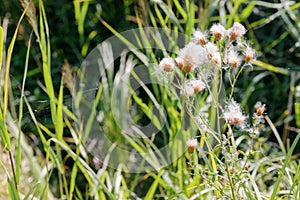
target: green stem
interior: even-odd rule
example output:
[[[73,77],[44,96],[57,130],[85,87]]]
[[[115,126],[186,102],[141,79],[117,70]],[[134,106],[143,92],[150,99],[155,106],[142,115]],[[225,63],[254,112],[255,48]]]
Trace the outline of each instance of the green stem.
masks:
[[[235,200],[235,195],[234,188],[232,180],[230,176],[230,172],[229,171],[227,162],[225,162],[226,168],[226,170],[227,174],[231,189],[232,197],[233,200]]]
[[[218,184],[216,183],[218,183],[217,166],[214,158],[213,151],[210,151],[210,155],[209,153],[211,160],[211,162],[214,175],[215,173],[215,178],[214,183],[217,190],[216,191],[216,196],[217,198],[220,197],[220,193],[219,189],[220,189]]]
[[[11,165],[13,176],[13,178],[16,190],[18,190],[17,183],[16,175],[15,170],[13,159],[11,151],[8,151],[9,155],[9,160],[10,158]]]
[[[238,72],[234,78],[234,79],[231,85],[231,92],[229,98],[230,100],[232,98],[234,90],[234,86],[239,76],[243,70],[245,66],[246,65],[243,65]],[[230,77],[230,74],[229,75]]]

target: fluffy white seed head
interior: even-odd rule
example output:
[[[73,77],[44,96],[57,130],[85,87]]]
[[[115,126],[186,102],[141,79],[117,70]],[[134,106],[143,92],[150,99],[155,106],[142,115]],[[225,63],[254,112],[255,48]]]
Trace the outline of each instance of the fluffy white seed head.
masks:
[[[194,31],[193,34],[193,41],[197,44],[205,45],[207,42],[207,34],[206,32],[202,32],[198,30],[196,31]]]
[[[214,52],[216,53],[213,53],[210,59],[211,59],[212,63],[218,66],[221,64],[221,54],[218,52]]]
[[[256,110],[256,114],[257,116],[261,116],[264,112],[266,109],[266,105],[261,103],[259,100],[255,105],[254,107]]]
[[[212,55],[219,51],[218,47],[213,43],[212,42],[208,42],[205,47],[206,47],[207,52],[210,58],[211,57],[214,56]]]
[[[184,82],[183,88],[183,92],[186,97],[190,97],[194,95],[194,92],[193,85],[189,82],[185,83]]]
[[[210,29],[211,34],[214,36],[214,40],[217,42],[221,40],[223,37],[224,36],[225,36],[227,32],[224,26],[223,26],[219,23],[217,24],[213,24],[211,28]]]
[[[237,40],[238,39],[243,36],[246,32],[246,31],[245,27],[241,24],[237,22],[235,22],[232,27],[228,30],[228,36],[231,41]]]
[[[172,72],[174,70],[175,64],[174,60],[172,58],[168,57],[166,58],[164,58],[161,60],[159,65],[161,69],[162,70],[166,72]]]
[[[183,88],[184,90],[184,94],[188,97],[192,96],[204,90],[206,86],[204,82],[202,80],[198,79],[194,79],[189,81],[185,83],[184,84]]]
[[[187,144],[188,150],[189,153],[193,153],[198,144],[198,143],[197,139],[192,139],[188,140],[186,144]]]
[[[245,49],[243,53],[245,57],[245,62],[247,62],[247,63],[254,59],[255,59],[256,55],[256,53],[254,49],[252,48],[247,44]]]
[[[193,87],[194,93],[195,94],[196,94],[205,89],[205,84],[202,80],[198,79],[194,79],[196,80],[192,80],[190,81]]]
[[[241,59],[237,51],[232,47],[231,46],[228,50],[227,54],[225,56],[225,63],[235,68],[239,67],[239,66],[241,63]]]
[[[179,63],[182,64],[182,70],[186,73],[188,73],[201,65],[201,64],[206,63],[208,62],[208,58],[207,53],[204,47],[195,44],[191,42],[190,43],[186,45],[183,49],[180,50],[178,54],[178,59],[177,57],[176,61],[179,67]],[[180,61],[182,62],[177,62]]]
[[[243,115],[242,111],[239,104],[237,103],[232,99],[231,99],[228,103],[226,108],[223,114],[224,118],[228,124],[240,125],[241,124],[245,121],[246,117],[247,116]]]

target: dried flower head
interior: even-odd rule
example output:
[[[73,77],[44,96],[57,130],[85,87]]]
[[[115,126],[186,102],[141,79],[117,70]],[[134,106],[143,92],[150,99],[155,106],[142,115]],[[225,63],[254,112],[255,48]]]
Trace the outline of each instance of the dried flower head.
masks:
[[[205,84],[202,80],[198,79],[196,80],[192,80],[191,83],[193,87],[194,93],[195,94],[196,94],[205,89]]]
[[[229,49],[226,55],[225,56],[225,63],[226,63],[230,66],[234,67],[235,68],[239,67],[239,66],[241,63],[241,59],[238,53],[234,48],[232,45],[230,48],[229,46]]]
[[[175,62],[174,62],[173,58],[167,57],[168,58],[164,58],[160,61],[159,65],[162,70],[167,72],[171,72],[173,71],[175,66]]]
[[[208,42],[205,47],[206,47],[207,52],[209,57],[211,57],[217,52],[219,52],[219,49],[218,48],[214,43]]]
[[[228,30],[228,36],[231,41],[237,40],[238,39],[246,33],[246,31],[245,27],[241,24],[237,22],[235,22],[232,27]]]
[[[179,57],[178,57],[176,58],[175,59],[175,60],[179,69],[182,70],[184,65],[184,61],[183,58]]]
[[[190,97],[194,95],[194,90],[192,84],[191,85],[188,81],[187,83],[184,83],[183,88],[183,92],[186,97]]]
[[[252,48],[247,44],[246,43],[246,47],[243,53],[245,57],[245,62],[247,62],[247,63],[254,59],[255,59],[256,55],[256,53],[254,49]]]
[[[207,34],[206,32],[202,32],[197,30],[198,31],[194,31],[193,34],[193,39],[196,44],[198,44],[205,45],[207,42]]]
[[[232,99],[228,102],[227,107],[224,112],[223,115],[227,123],[230,124],[238,125],[241,124],[245,121],[246,117],[242,112],[239,104],[237,103]]]
[[[255,105],[254,107],[256,110],[256,114],[257,116],[261,116],[264,112],[266,108],[264,103],[263,105],[259,100]]]
[[[196,94],[205,89],[205,84],[202,80],[198,79],[194,79],[192,80],[191,80],[185,83],[183,89],[184,87],[184,94],[188,97],[192,96]]]
[[[214,52],[210,58],[213,64],[220,65],[221,63],[221,54],[219,52],[215,52],[215,54]]]
[[[197,146],[198,142],[197,139],[192,139],[188,140],[186,144],[187,144],[188,150],[189,153],[192,154]]]
[[[180,68],[186,73],[188,73],[197,67],[204,63],[207,63],[208,61],[207,53],[204,47],[195,44],[191,42],[190,43],[186,45],[183,49],[180,50],[178,54],[178,59],[177,57],[176,61],[179,67]]]
[[[221,40],[224,35],[226,35],[226,31],[227,32],[225,28],[219,23],[217,24],[213,24],[211,28],[210,29],[211,34],[214,36],[214,41],[216,41],[217,42]]]

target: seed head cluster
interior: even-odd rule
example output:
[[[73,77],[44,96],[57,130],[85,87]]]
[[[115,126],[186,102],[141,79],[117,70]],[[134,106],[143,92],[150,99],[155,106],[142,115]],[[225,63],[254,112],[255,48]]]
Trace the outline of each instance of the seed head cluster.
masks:
[[[246,32],[245,28],[242,24],[235,22],[232,27],[227,30],[220,24],[213,24],[209,31],[205,31],[195,30],[193,33],[193,37],[191,42],[184,47],[178,51],[177,57],[175,59],[171,58],[163,59],[161,60],[160,65],[161,69],[166,72],[173,72],[175,64],[183,73],[188,74],[194,72],[195,70],[199,70],[208,64],[212,67],[216,67],[221,69],[236,68],[240,67],[243,64],[250,64],[252,60],[256,59],[256,53],[250,45],[244,41],[244,36]]]
[[[209,83],[213,81],[213,77],[222,77],[222,72],[227,72],[229,80],[232,76],[235,79],[239,71],[244,69],[244,67],[251,65],[252,61],[256,59],[256,53],[249,43],[248,44],[244,37],[247,31],[245,27],[242,24],[235,22],[231,28],[227,29],[219,23],[213,24],[210,29],[205,31],[195,30],[192,35],[192,41],[187,44],[177,52],[177,56],[164,58],[159,62],[160,69],[166,73],[176,73],[181,75],[180,84],[181,94],[193,101],[193,97],[206,90],[212,93],[212,88],[210,88]],[[258,130],[246,124],[247,117],[243,112],[239,103],[236,102],[231,94],[225,105],[220,105],[221,111],[220,115],[226,122],[229,126],[233,126],[241,129],[242,130]],[[258,123],[262,122],[265,105],[258,104],[253,118],[255,118]],[[189,153],[193,153],[198,143],[196,139],[192,139],[187,141],[187,145]],[[231,87],[234,87],[233,83],[231,78]],[[213,97],[209,95],[208,99]]]
[[[242,112],[240,105],[235,101],[232,99],[228,101],[227,106],[223,114],[224,118],[228,124],[238,125],[242,125],[245,121],[246,117]]]

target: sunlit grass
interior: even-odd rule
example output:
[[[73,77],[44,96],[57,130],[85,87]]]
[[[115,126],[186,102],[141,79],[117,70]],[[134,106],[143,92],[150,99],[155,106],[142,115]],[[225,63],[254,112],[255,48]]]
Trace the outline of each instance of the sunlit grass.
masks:
[[[224,5],[220,5],[215,1],[206,1],[196,4],[191,1],[139,1],[139,6],[149,9],[143,10],[136,6],[131,10],[127,1],[130,18],[139,29],[135,33],[133,41],[123,36],[101,14],[100,4],[95,5],[89,1],[73,1],[74,20],[77,24],[81,56],[86,57],[92,41],[99,33],[97,29],[86,34],[85,29],[90,7],[95,6],[96,13],[92,17],[108,30],[132,51],[122,53],[117,63],[113,59],[113,47],[108,43],[101,44],[96,55],[104,57],[103,62],[96,63],[106,68],[96,90],[89,115],[86,119],[80,117],[77,112],[85,102],[86,91],[76,88],[74,73],[84,83],[84,69],[73,70],[65,60],[63,77],[55,77],[51,75],[54,52],[51,48],[51,37],[64,37],[52,35],[48,24],[51,20],[47,14],[47,7],[42,0],[34,3],[22,0],[23,12],[7,47],[3,46],[4,36],[2,27],[0,27],[0,56],[1,88],[0,118],[1,138],[0,172],[3,176],[0,189],[0,198],[27,199],[164,199],[300,199],[300,170],[299,153],[295,153],[300,136],[300,102],[299,76],[278,62],[273,63],[266,57],[277,47],[288,38],[296,42],[289,48],[292,53],[300,46],[297,42],[300,31],[298,13],[299,3],[269,3],[261,1],[223,1]],[[256,91],[266,78],[283,79],[292,79],[291,83],[283,83],[290,91],[289,102],[277,102],[287,105],[287,110],[277,119],[270,118],[275,111],[267,108],[265,116],[265,125],[260,129],[261,134],[254,138],[246,134],[237,134],[237,130],[230,126],[221,126],[219,109],[222,105],[218,98],[222,91],[219,80],[225,76],[225,71],[212,79],[212,102],[208,99],[209,92],[204,92],[194,98],[186,98],[178,91],[183,89],[182,81],[191,77],[178,70],[173,74],[151,79],[161,84],[144,84],[145,79],[138,70],[139,65],[155,64],[147,68],[150,75],[161,73],[155,69],[164,56],[176,57],[176,52],[185,45],[177,43],[183,33],[185,44],[190,42],[194,28],[204,31],[217,22],[221,23],[228,29],[236,22],[244,23],[248,30],[247,35],[255,48],[260,52],[260,58],[252,61],[253,67],[248,68],[239,75],[239,80],[223,79],[231,87],[223,93],[240,100],[240,104],[250,117],[253,112],[249,101],[261,97]],[[46,93],[50,107],[49,116],[52,126],[48,126],[40,121],[26,95],[26,83],[29,79],[28,70],[32,48],[38,49],[39,61],[42,65],[42,88]],[[27,50],[24,54],[24,71],[20,85],[21,96],[13,96],[10,76],[14,61],[14,49],[20,27],[25,17],[33,31],[26,42]],[[104,150],[108,153],[101,160],[92,154],[85,142],[93,130],[94,118],[100,110],[102,114],[101,131],[115,142]],[[144,155],[142,163],[136,163],[137,167],[146,167],[138,173],[130,173],[127,163],[118,163],[114,168],[109,166],[114,155],[113,150],[124,145],[131,151]],[[124,133],[121,127],[126,127],[130,117],[136,123],[145,123],[150,121],[160,132],[141,139]],[[266,46],[259,44],[256,32],[275,20],[280,20],[287,29]],[[205,132],[199,125],[195,124],[198,109],[209,113],[210,132]],[[31,116],[38,144],[27,134],[23,133],[22,126],[24,115]],[[196,137],[199,143],[195,151],[188,154],[185,141]],[[156,150],[172,141],[170,148],[166,155],[158,154],[145,155],[150,150]],[[254,20],[250,17],[254,8],[259,11],[268,8],[268,15]],[[63,97],[68,88],[73,100],[73,110],[69,109]],[[117,87],[123,81],[138,83],[142,89],[137,92],[129,84],[125,87]],[[238,152],[235,160],[224,158],[224,149],[227,153]],[[167,119],[163,125],[157,113],[167,112]],[[160,34],[153,34],[148,26],[161,31]],[[126,106],[130,107],[135,116],[129,116]],[[162,52],[149,48],[152,44],[156,45]],[[160,42],[163,35],[168,40],[168,44]],[[12,108],[18,111],[18,117],[12,115]],[[53,79],[60,80],[58,86],[53,84]],[[112,88],[120,89],[117,97]],[[110,103],[112,98],[121,98],[114,103]],[[115,66],[114,70],[108,67],[112,62]],[[227,139],[221,137],[226,129]],[[20,99],[17,107],[13,99]],[[189,118],[189,123],[181,122],[185,118]],[[132,71],[129,77],[124,76],[128,71]],[[210,102],[210,106],[205,108],[206,102]],[[147,97],[139,96],[141,91]],[[3,67],[2,58],[6,61]],[[283,125],[285,130],[278,128]],[[147,169],[145,163],[150,164]],[[119,109],[118,113],[112,112]]]

